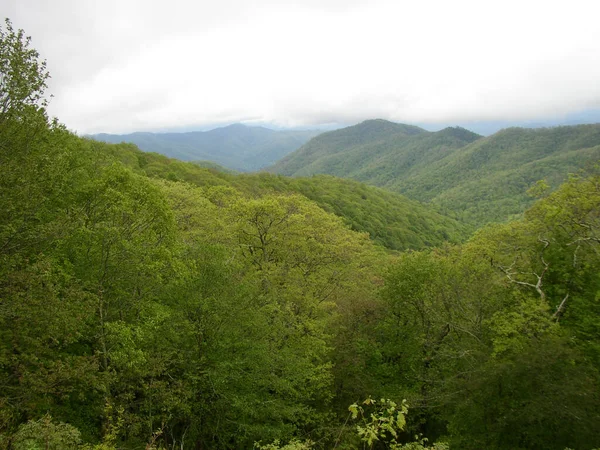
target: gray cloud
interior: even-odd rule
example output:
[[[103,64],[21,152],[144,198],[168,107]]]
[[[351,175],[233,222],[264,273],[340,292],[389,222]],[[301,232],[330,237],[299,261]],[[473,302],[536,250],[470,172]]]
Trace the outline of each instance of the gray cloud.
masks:
[[[242,120],[283,125],[310,125],[328,123],[349,123],[375,117],[414,123],[526,120],[562,116],[600,106],[600,28],[595,24],[600,7],[594,0],[572,0],[566,8],[562,2],[509,0],[500,2],[426,0],[419,2],[352,0],[255,0],[190,1],[96,0],[8,0],[3,8],[15,27],[24,28],[48,64],[53,77],[49,88],[54,95],[50,111],[70,128],[82,132],[120,132],[198,126]]]

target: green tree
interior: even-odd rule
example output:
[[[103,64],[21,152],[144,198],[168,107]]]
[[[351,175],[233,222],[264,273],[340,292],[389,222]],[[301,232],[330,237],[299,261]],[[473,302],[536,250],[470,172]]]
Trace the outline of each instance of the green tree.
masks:
[[[71,425],[63,423],[53,423],[51,416],[47,415],[37,421],[30,421],[26,424],[21,425],[12,440],[12,447],[16,450],[73,450],[80,448],[81,440],[79,431]]]
[[[5,19],[5,26],[0,28],[0,135],[2,139],[0,143],[0,162],[4,163],[7,152],[23,151],[23,144],[29,141],[46,128],[47,124],[45,89],[47,88],[47,81],[50,76],[46,68],[46,62],[41,60],[38,53],[35,49],[30,48],[31,38],[26,36],[23,30],[14,30],[9,19]]]
[[[573,178],[556,192],[535,204],[525,215],[524,220],[510,224],[491,226],[483,230],[466,246],[501,276],[505,287],[504,303],[483,323],[490,352],[476,370],[464,372],[450,383],[451,389],[463,393],[448,405],[447,416],[453,444],[462,448],[538,448],[561,449],[568,447],[589,448],[598,446],[600,437],[594,424],[599,420],[598,373],[597,352],[599,335],[597,322],[598,260],[596,233],[598,221],[598,176]]]
[[[31,37],[26,37],[23,30],[14,30],[10,19],[5,19],[5,28],[0,30],[0,71],[1,75],[0,82],[0,117],[4,120],[21,117],[29,107],[39,108],[46,105],[44,94],[49,76],[46,66],[46,61],[39,61],[39,53],[34,49],[29,48]]]

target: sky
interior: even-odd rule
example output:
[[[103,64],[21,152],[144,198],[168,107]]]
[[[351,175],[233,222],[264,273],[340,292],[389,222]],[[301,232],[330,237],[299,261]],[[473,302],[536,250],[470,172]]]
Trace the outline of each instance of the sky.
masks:
[[[32,38],[32,45],[48,63],[51,78],[48,91],[53,95],[48,110],[70,129],[80,134],[205,129],[237,122],[285,127],[332,127],[377,118],[435,128],[438,124],[559,123],[585,116],[587,121],[600,121],[600,2],[596,0],[545,1],[529,0],[420,0],[416,1],[392,0],[210,0],[2,0],[2,13]]]

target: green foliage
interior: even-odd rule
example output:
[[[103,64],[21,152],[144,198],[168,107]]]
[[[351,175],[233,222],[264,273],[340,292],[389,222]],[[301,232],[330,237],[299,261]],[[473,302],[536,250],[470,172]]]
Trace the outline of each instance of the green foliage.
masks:
[[[37,421],[31,421],[20,426],[18,430],[12,438],[12,447],[16,450],[68,450],[80,448],[79,445],[81,441],[79,430],[68,424],[62,423],[54,424],[50,416],[46,415]]]
[[[376,407],[375,411],[370,413],[368,419],[365,415],[364,408],[355,403],[349,406],[348,410],[350,411],[352,419],[357,420],[360,415],[361,424],[356,426],[356,430],[359,437],[362,442],[366,443],[369,448],[373,448],[376,441],[385,440],[389,441],[390,448],[397,448],[397,444],[398,433],[404,430],[406,423],[405,415],[408,413],[408,407],[404,400],[398,409],[396,403],[388,399],[382,399],[379,401],[369,398],[363,402],[363,405]]]
[[[299,193],[314,201],[322,208],[343,218],[353,230],[367,232],[375,242],[394,250],[419,249],[440,244],[446,241],[458,242],[466,238],[471,230],[450,217],[441,214],[423,205],[396,194],[349,180],[345,180],[329,176],[317,176],[309,178],[290,178],[265,174],[239,177],[233,182],[242,190],[260,191],[293,192]]]
[[[380,361],[370,373],[376,378],[394,380],[422,413],[428,436],[448,436],[450,444],[459,448],[562,448],[576,443],[581,448],[596,446],[600,437],[592,424],[597,421],[599,412],[597,343],[600,338],[597,325],[598,259],[596,235],[598,213],[597,174],[586,178],[574,178],[529,210],[521,222],[487,227],[464,246],[402,255],[388,273],[383,294],[389,312],[385,320],[380,322]]]
[[[294,176],[305,176],[317,174],[327,174],[349,178],[375,185],[419,201],[428,202],[476,226],[481,226],[491,221],[500,222],[519,217],[532,202],[526,191],[538,180],[544,178],[552,190],[565,180],[568,173],[574,173],[600,158],[600,125],[588,125],[542,129],[507,129],[485,138],[459,128],[449,128],[436,132],[406,132],[403,125],[388,123],[386,127],[378,127],[370,121],[361,124],[318,136],[270,168],[272,172]]]
[[[335,174],[339,171],[346,173],[360,167],[364,167],[366,161],[373,160],[382,153],[378,146],[388,149],[388,141],[402,141],[409,140],[413,137],[417,137],[427,132],[419,127],[392,123],[384,120],[368,120],[357,125],[342,129],[324,133],[311,140],[301,148],[280,160],[268,170],[285,175],[304,176],[322,173]]]
[[[491,343],[490,357],[464,386],[466,395],[456,404],[450,424],[454,443],[463,448],[562,448],[576,443],[579,448],[594,447],[600,438],[593,423],[598,420],[598,363],[595,343],[600,337],[595,323],[598,286],[598,253],[593,249],[597,212],[597,174],[586,178],[573,178],[555,193],[540,201],[525,214],[525,219],[519,223],[493,227],[481,232],[471,243],[473,249],[484,256],[504,279],[511,293],[508,304],[488,321]],[[480,418],[490,416],[498,419],[486,423]],[[461,438],[468,429],[469,439]]]
[[[548,334],[552,334],[556,332],[558,327],[548,312],[548,306],[545,302],[541,302],[537,299],[532,299],[526,298],[522,302],[518,302],[514,309],[498,311],[489,321],[489,325],[491,333],[493,345],[492,357],[500,357],[510,354],[518,354],[524,351],[529,344],[532,338],[540,338]]]
[[[467,383],[462,384],[462,398],[453,406],[449,428],[452,446],[468,449],[488,448],[493,449],[524,448],[545,448],[561,450],[569,445],[579,448],[590,448],[596,446],[599,438],[596,426],[598,415],[597,375],[564,338],[549,335],[538,338],[534,337],[524,348],[501,359],[491,359],[470,376]]]
[[[313,448],[313,442],[309,440],[310,441],[302,441],[294,439],[287,443],[282,446],[280,440],[276,440],[270,444],[261,445],[260,443],[255,443],[254,448],[261,450],[309,450]]]
[[[0,448],[79,448],[102,450],[145,448],[249,448],[256,442],[274,442],[257,448],[344,448],[447,449],[445,444],[428,445],[426,437],[466,449],[588,448],[600,445],[600,343],[599,276],[600,182],[597,170],[574,178],[539,201],[517,222],[486,227],[465,244],[442,244],[447,239],[459,241],[465,228],[402,197],[357,183],[326,177],[289,179],[265,174],[236,176],[142,152],[128,144],[111,145],[79,138],[46,118],[41,95],[46,74],[22,36],[9,27],[2,35],[2,49],[17,48],[8,59],[38,74],[26,82],[34,96],[20,97],[18,88],[6,91],[11,101],[0,130]],[[429,138],[422,130],[377,121],[363,126],[352,139],[369,139],[383,130],[399,136]],[[580,135],[552,134],[562,147],[576,150],[594,140],[595,127]],[[391,249],[421,248],[436,244],[438,248],[396,254],[375,246],[364,231]],[[346,406],[371,391],[381,400]],[[456,139],[470,139],[465,130],[449,130]],[[413,407],[406,417],[405,397]]]
[[[5,19],[5,28],[0,30],[0,126],[3,133],[8,121],[25,121],[28,114],[32,111],[38,111],[46,106],[44,94],[49,76],[45,61],[40,61],[38,52],[30,48],[31,38],[26,36],[23,30],[14,30],[9,19]]]
[[[368,233],[375,242],[394,250],[417,249],[441,244],[446,241],[457,242],[464,240],[472,230],[456,220],[442,214],[433,209],[394,193],[352,181],[326,176],[297,179],[275,176],[264,173],[252,175],[233,175],[220,171],[207,170],[196,165],[169,159],[160,155],[144,153],[130,145],[122,144],[115,146],[91,141],[91,146],[101,154],[115,157],[138,173],[152,177],[172,181],[184,181],[207,188],[206,195],[210,196],[225,188],[223,199],[241,194],[256,197],[274,193],[299,193],[314,201],[323,209],[340,217],[354,230]]]
[[[360,422],[352,428],[357,443],[362,443],[362,448],[388,448],[394,450],[423,450],[429,448],[435,450],[447,450],[448,446],[443,443],[437,443],[427,447],[428,438],[416,436],[415,441],[406,443],[399,443],[398,440],[406,425],[406,416],[408,412],[408,407],[405,400],[399,405],[388,399],[375,400],[370,397],[360,404],[354,403],[347,408],[350,413],[349,419]],[[281,447],[280,440],[275,440],[272,444],[262,445],[256,442],[254,447],[263,450],[294,450],[313,449],[317,444],[309,440],[301,441],[294,439]],[[332,448],[357,448],[357,445],[340,441],[341,433]],[[349,435],[344,438],[349,440]]]

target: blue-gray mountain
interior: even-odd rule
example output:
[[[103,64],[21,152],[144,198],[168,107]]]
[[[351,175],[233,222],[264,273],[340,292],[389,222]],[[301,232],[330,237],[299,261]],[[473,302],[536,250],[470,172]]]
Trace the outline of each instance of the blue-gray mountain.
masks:
[[[262,127],[252,127],[239,124],[229,126],[203,132],[169,133],[161,133],[139,132],[124,135],[108,134],[97,134],[90,137],[94,139],[110,143],[119,143],[123,142],[134,143],[143,151],[159,153],[174,158],[185,161],[210,161],[230,169],[241,171],[255,171],[272,164],[304,144],[310,139],[321,132],[316,130],[274,130]]]

